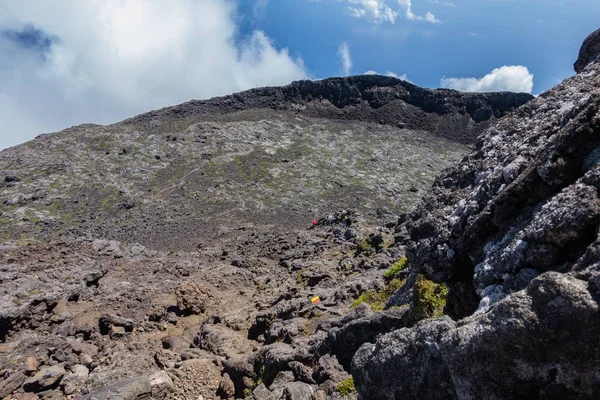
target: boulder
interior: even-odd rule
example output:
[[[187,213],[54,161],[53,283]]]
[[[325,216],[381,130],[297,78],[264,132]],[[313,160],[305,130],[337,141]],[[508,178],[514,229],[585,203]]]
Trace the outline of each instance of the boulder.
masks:
[[[192,314],[201,314],[211,305],[217,301],[209,288],[200,284],[192,282],[183,282],[177,289],[176,294],[177,306],[182,312]]]
[[[33,392],[35,393],[50,389],[56,388],[65,374],[65,371],[63,367],[59,365],[54,365],[56,366],[43,367],[32,377],[26,380],[23,384],[23,389],[27,392]]]
[[[122,380],[111,385],[105,386],[97,390],[87,394],[81,397],[81,400],[152,400],[152,388],[149,378],[145,376],[139,376]]]
[[[152,375],[149,379],[150,379],[152,398],[154,400],[161,400],[166,398],[170,393],[174,391],[174,387],[173,382],[171,378],[167,372],[163,371],[159,371]]]
[[[326,352],[335,355],[340,364],[346,368],[350,367],[352,358],[361,345],[367,342],[373,343],[377,336],[400,328],[404,326],[404,317],[407,311],[406,309],[393,309],[376,313],[350,321],[338,328],[331,329],[321,348],[321,352]]]
[[[194,344],[202,349],[227,358],[231,358],[239,355],[252,353],[254,347],[250,341],[240,334],[220,324],[204,324],[197,335],[194,340]]]
[[[584,68],[593,62],[598,61],[600,57],[600,28],[587,37],[584,41],[580,49],[578,57],[574,65],[574,68],[577,73],[583,72]]]
[[[310,400],[314,399],[315,391],[311,385],[301,382],[290,382],[284,386],[284,399],[289,400]]]
[[[8,397],[11,393],[18,389],[26,381],[27,377],[22,371],[18,371],[5,378],[0,383],[0,398]]]
[[[226,398],[230,398],[234,397],[235,393],[235,386],[229,375],[226,373],[224,373],[220,382],[217,394],[222,397]]]
[[[525,290],[514,293],[490,307],[486,313],[478,313],[457,323],[447,317],[419,322],[413,329],[401,329],[380,337],[375,344],[364,344],[353,358],[352,369],[358,391],[363,398],[393,399],[417,397],[427,399],[447,398],[452,399],[479,398],[494,399],[507,398],[569,398],[592,399],[600,388],[600,339],[596,333],[600,328],[600,307],[589,291],[586,282],[565,274],[548,272],[531,281]]]
[[[111,332],[111,327],[118,327],[123,328],[122,331],[125,332],[132,332],[135,326],[135,322],[131,319],[126,318],[114,315],[115,314],[103,314],[99,319],[99,324],[100,330],[102,334],[107,334]]]
[[[275,378],[269,387],[269,390],[273,391],[274,389],[282,387],[286,384],[294,381],[294,373],[290,371],[282,371],[277,374]]]

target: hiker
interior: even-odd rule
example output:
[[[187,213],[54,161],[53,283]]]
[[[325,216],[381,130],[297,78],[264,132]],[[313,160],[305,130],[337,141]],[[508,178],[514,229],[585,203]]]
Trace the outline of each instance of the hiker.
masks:
[[[316,218],[312,220],[312,223],[313,227],[317,225],[317,221],[318,222]]]

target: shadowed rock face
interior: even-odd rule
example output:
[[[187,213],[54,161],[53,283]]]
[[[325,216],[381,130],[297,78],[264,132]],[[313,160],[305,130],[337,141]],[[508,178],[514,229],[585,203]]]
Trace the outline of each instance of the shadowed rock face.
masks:
[[[579,52],[579,56],[574,65],[574,68],[577,73],[582,72],[585,67],[594,62],[598,60],[600,56],[600,29],[587,36]]]
[[[396,399],[404,397],[473,399],[530,398],[593,398],[600,388],[600,338],[593,334],[600,324],[600,240],[600,65],[597,61],[599,32],[595,32],[584,42],[576,68],[579,73],[494,124],[482,135],[474,152],[436,179],[433,189],[397,231],[406,229],[407,255],[414,269],[434,280],[447,283],[451,290],[446,312],[456,318],[465,318],[455,322],[447,318],[423,321],[411,329],[403,329],[383,336],[373,344],[363,345],[353,359],[353,372],[362,398]]]

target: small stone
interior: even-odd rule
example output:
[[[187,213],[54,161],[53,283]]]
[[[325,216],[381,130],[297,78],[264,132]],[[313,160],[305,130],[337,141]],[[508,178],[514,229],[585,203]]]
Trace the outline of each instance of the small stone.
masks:
[[[126,333],[125,328],[121,326],[113,326],[115,325],[111,326],[110,335],[111,339],[116,339],[124,337]]]
[[[100,329],[102,334],[106,334],[110,332],[110,327],[113,326],[122,327],[125,331],[129,332],[133,331],[135,324],[133,320],[111,314],[103,314],[99,319],[99,323]]]
[[[327,400],[327,393],[323,390],[317,390],[316,394],[315,395],[315,400]]]
[[[80,364],[81,364],[88,367],[93,363],[93,360],[91,356],[87,354],[83,353],[81,355],[80,353],[79,360]]]
[[[29,374],[33,373],[37,371],[39,367],[39,363],[37,359],[31,356],[26,359],[26,372]]]
[[[87,380],[87,379],[89,375],[89,369],[82,365],[78,364],[71,367],[72,374],[76,376],[79,379],[83,381]]]

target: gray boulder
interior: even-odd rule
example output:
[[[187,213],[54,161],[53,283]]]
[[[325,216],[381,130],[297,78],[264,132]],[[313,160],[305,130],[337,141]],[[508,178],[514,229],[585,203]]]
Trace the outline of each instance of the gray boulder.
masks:
[[[139,377],[132,377],[101,388],[82,397],[81,400],[152,400],[152,386],[149,378],[145,376],[141,376]]]
[[[290,382],[284,386],[284,394],[283,398],[286,400],[311,400],[315,397],[315,392],[314,388],[310,385],[302,382]]]
[[[254,348],[250,341],[240,334],[220,324],[205,324],[201,327],[200,331],[194,340],[194,344],[200,348],[206,350],[223,357],[230,358],[240,355],[251,353]]]
[[[494,305],[486,313],[478,313],[457,323],[447,317],[423,321],[411,329],[402,329],[383,336],[374,344],[364,344],[353,358],[352,369],[358,391],[363,398],[393,399],[406,398],[439,399],[565,398],[592,399],[600,388],[600,339],[597,334],[600,327],[600,307],[589,291],[586,282],[565,274],[548,272],[533,280],[524,291],[514,293]]]
[[[56,366],[44,367],[32,377],[26,380],[23,384],[23,389],[28,392],[39,392],[57,387],[65,374],[65,371],[63,367],[59,365],[54,365]]]
[[[0,399],[8,396],[22,385],[26,379],[26,375],[21,371],[18,371],[10,375],[0,382]]]

